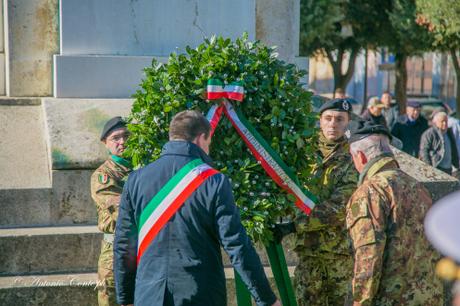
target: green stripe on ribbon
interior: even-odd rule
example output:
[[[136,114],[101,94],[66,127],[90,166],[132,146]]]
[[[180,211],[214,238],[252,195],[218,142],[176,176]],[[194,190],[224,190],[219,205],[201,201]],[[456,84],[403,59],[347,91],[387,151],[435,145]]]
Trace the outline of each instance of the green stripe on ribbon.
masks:
[[[222,80],[216,79],[209,79],[207,85],[218,86],[224,86],[224,82],[220,81]]]
[[[149,217],[155,210],[158,206],[165,198],[177,185],[191,170],[204,163],[201,159],[195,159],[187,164],[178,171],[161,189],[146,206],[144,210],[142,211],[138,228],[138,231],[140,231],[142,227]]]

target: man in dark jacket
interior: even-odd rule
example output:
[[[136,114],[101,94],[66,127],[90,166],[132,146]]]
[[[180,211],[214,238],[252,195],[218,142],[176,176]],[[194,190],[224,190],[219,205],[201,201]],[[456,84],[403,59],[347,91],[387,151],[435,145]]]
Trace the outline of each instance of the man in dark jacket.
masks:
[[[391,131],[394,136],[401,140],[403,144],[402,151],[415,157],[418,157],[420,147],[420,143],[421,137],[424,131],[428,129],[428,122],[424,117],[420,115],[421,105],[417,102],[408,102],[406,109],[406,114],[399,117],[397,121]]]
[[[143,244],[149,236],[143,236],[144,226],[151,221],[143,219],[144,213],[149,211],[154,200],[163,194],[161,202],[152,209],[152,217],[177,190],[193,184],[176,183],[175,179],[188,165],[197,161],[209,169],[211,161],[208,155],[210,142],[210,124],[200,113],[193,111],[184,111],[176,115],[171,122],[169,131],[170,141],[164,146],[160,158],[156,161],[130,175],[122,195],[114,245],[114,267],[117,299],[120,304],[155,305],[226,305],[226,286],[220,246],[228,253],[232,264],[247,286],[258,305],[280,305],[271,289],[258,256],[241,223],[238,209],[235,204],[229,180],[221,173],[214,174],[205,179],[189,196],[177,201],[182,204],[163,225],[147,246]],[[162,217],[152,224],[152,230],[161,223]],[[168,193],[164,188],[175,185]],[[166,206],[165,213],[172,206]],[[196,175],[202,176],[205,170]]]
[[[448,174],[452,174],[452,166],[458,169],[459,165],[458,153],[454,137],[452,131],[448,126],[448,115],[444,112],[437,112],[433,118],[433,126],[423,133],[421,140],[420,153],[421,159],[432,166]]]
[[[371,121],[372,123],[387,126],[386,120],[384,116],[382,115],[382,111],[385,107],[383,103],[380,101],[378,97],[371,97],[369,100],[367,107],[367,110],[363,113],[362,118],[367,121]]]
[[[392,98],[391,94],[387,91],[386,91],[382,94],[381,99],[381,101],[384,105],[385,106],[383,110],[382,109],[382,114],[385,118],[386,123],[389,130],[391,130],[396,122],[399,116],[399,108],[397,104],[398,103],[390,103],[392,102]]]

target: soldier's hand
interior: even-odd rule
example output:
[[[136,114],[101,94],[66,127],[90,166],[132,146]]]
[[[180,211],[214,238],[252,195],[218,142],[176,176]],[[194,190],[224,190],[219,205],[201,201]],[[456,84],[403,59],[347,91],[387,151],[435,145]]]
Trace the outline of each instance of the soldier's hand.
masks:
[[[284,237],[288,235],[289,234],[296,232],[296,230],[295,226],[293,222],[287,222],[283,223],[276,223],[273,228],[272,232],[274,237],[275,243],[280,243]]]
[[[282,306],[282,305],[278,299],[272,306]]]

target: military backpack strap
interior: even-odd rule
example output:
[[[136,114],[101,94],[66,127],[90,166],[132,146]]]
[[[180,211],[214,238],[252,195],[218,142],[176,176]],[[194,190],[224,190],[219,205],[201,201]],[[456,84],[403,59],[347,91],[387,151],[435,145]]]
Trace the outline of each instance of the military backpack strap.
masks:
[[[160,190],[146,206],[145,209],[141,212],[138,230],[138,243],[137,262],[138,264],[145,251],[153,241],[158,234],[178,210],[198,187],[210,177],[219,172],[205,163],[199,158],[188,163],[175,174]]]

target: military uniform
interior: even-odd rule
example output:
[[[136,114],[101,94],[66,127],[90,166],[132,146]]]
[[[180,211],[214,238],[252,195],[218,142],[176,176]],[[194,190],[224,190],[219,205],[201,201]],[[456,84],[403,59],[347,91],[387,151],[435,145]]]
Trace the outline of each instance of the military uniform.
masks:
[[[314,166],[314,175],[318,181],[309,188],[319,199],[319,203],[312,212],[310,216],[300,215],[295,219],[296,229],[296,243],[295,250],[299,259],[295,272],[295,279],[296,295],[299,305],[343,305],[351,283],[353,263],[345,226],[345,210],[347,201],[357,187],[358,174],[353,165],[349,151],[349,146],[345,139],[338,141],[328,141],[320,131],[319,147],[322,160]]]
[[[127,161],[119,157],[112,155],[109,159],[102,164],[93,174],[91,178],[91,194],[96,204],[98,215],[98,228],[104,233],[104,237],[101,247],[101,252],[98,263],[98,299],[99,305],[116,305],[114,280],[113,275],[113,236],[118,215],[118,208],[124,183],[131,171],[131,166]]]
[[[376,158],[368,162],[361,173],[359,186],[347,204],[346,224],[352,241],[354,252],[354,275],[352,285],[353,302],[363,305],[442,305],[443,293],[442,285],[435,275],[435,263],[439,256],[430,246],[424,235],[423,224],[423,219],[432,202],[431,198],[427,190],[417,181],[400,170],[395,158],[390,153]]]

